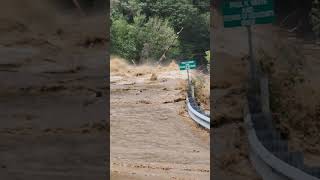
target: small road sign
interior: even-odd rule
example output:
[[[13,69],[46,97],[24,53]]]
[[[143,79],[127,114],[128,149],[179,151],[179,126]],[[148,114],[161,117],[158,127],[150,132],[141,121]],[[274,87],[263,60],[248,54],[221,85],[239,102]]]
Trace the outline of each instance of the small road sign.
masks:
[[[190,60],[186,61],[180,62],[179,66],[180,70],[184,70],[195,69],[196,68],[196,64],[194,60]]]
[[[272,23],[274,20],[273,0],[225,0],[225,1],[222,8],[223,8],[224,27],[251,26],[249,25],[259,24],[263,24]]]
[[[191,85],[191,84],[189,72],[190,69],[194,69],[196,68],[196,64],[194,60],[185,60],[187,61],[180,62],[179,66],[180,70],[187,70],[188,82],[188,86],[190,89]]]

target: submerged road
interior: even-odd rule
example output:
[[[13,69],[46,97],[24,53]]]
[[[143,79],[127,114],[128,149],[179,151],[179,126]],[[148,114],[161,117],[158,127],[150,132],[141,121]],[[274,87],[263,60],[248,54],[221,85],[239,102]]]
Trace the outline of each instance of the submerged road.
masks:
[[[210,164],[209,133],[196,126],[195,122],[189,118],[183,107],[185,103],[184,94],[179,88],[177,84],[178,79],[168,78],[162,78],[158,76],[158,80],[154,81],[149,81],[150,75],[129,78],[121,77],[111,77],[111,160],[112,180],[129,179],[187,179],[208,180],[210,177]]]

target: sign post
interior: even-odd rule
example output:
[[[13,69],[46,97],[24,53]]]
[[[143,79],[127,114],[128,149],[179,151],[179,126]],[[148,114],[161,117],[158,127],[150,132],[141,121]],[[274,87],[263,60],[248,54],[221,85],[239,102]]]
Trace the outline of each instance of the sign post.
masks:
[[[186,64],[187,73],[188,79],[188,83],[189,87],[191,84],[189,76],[189,67],[190,69],[189,64]]]
[[[252,87],[255,91],[258,78],[258,66],[256,61],[253,55],[253,51],[252,34],[251,26],[257,24],[262,24],[273,23],[274,19],[273,0],[225,0],[222,8],[223,10],[224,27],[229,28],[243,26],[247,27],[248,36],[249,56],[250,72],[250,76],[252,84],[251,89]]]
[[[253,55],[252,35],[251,26],[246,26],[248,34],[248,38],[249,52],[249,57],[250,71],[252,80],[255,81],[257,78],[257,65]]]
[[[196,64],[194,60],[189,60],[181,62],[180,61],[179,68],[181,70],[187,70],[188,81],[188,85],[190,88],[191,83],[189,75],[189,71],[190,69],[194,69],[196,68]]]

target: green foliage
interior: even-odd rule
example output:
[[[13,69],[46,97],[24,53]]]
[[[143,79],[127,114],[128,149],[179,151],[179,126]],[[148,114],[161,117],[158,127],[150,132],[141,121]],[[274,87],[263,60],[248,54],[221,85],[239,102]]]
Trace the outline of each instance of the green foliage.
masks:
[[[176,36],[175,32],[174,32],[173,28],[170,27],[169,24],[168,20],[162,20],[157,17],[153,17],[155,18],[150,18],[143,29],[143,35],[144,39],[142,39],[143,42],[148,44],[149,46],[149,58],[158,60],[161,56],[165,50],[167,48],[172,45],[174,46],[177,45]]]
[[[180,44],[181,53],[182,57],[192,57],[196,54],[203,53],[210,47],[210,22],[209,1],[197,0],[198,1],[182,0],[165,0],[161,1],[155,0],[140,0],[144,5],[142,8],[142,12],[148,16],[146,17],[159,16],[157,17],[167,18],[174,29],[177,33],[182,27],[184,28],[179,38]]]
[[[187,55],[190,56],[189,53],[196,54],[197,54],[201,53],[205,55],[205,51],[210,47],[210,33],[209,20],[210,14],[208,13],[204,13],[206,14],[196,14],[191,17],[189,21],[185,22],[183,31],[181,34],[181,38],[180,38],[182,46],[182,53]]]
[[[129,60],[135,60],[139,62],[141,60],[158,60],[166,48],[171,45],[177,45],[176,35],[173,29],[169,25],[168,20],[163,20],[157,17],[146,19],[146,17],[142,15],[138,15],[133,18],[133,23],[129,23],[125,18],[119,17],[112,22],[111,31],[111,40],[112,46],[111,52],[125,58]]]
[[[116,17],[120,15],[120,16],[124,17],[127,21],[132,22],[135,16],[140,15],[142,10],[140,5],[139,5],[138,1],[134,0],[122,0],[114,1],[116,0],[111,0],[111,11],[112,17]]]
[[[137,46],[138,38],[135,34],[139,31],[138,30],[134,25],[130,25],[126,20],[122,19],[118,19],[112,22],[111,31],[111,43],[112,47],[111,52],[115,54],[119,55],[127,59],[135,59],[138,57]]]
[[[168,58],[190,58],[199,54],[205,58],[205,52],[210,46],[210,26],[209,0],[164,0],[160,1],[156,0],[111,0],[112,11],[111,16],[113,22],[111,29],[112,52],[125,58],[133,59],[137,61],[149,59],[158,60],[167,49],[170,50],[164,55]],[[181,28],[183,28],[181,33],[177,35]]]
[[[168,18],[171,24],[177,32],[186,22],[191,21],[190,17],[191,19],[197,12],[197,8],[196,8],[187,0],[165,0],[161,1],[155,0],[141,0],[141,3],[142,1],[144,5],[143,7],[143,11],[148,17],[157,16],[165,18]]]

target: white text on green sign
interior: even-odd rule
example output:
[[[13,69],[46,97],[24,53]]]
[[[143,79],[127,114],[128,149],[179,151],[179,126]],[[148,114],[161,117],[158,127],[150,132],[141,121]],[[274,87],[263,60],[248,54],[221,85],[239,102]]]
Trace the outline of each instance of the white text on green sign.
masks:
[[[184,61],[180,63],[182,64],[195,64],[195,61],[191,60],[193,61]]]
[[[183,61],[185,62],[181,62],[179,65],[180,70],[182,70],[195,69],[196,67],[195,61]]]
[[[245,26],[257,24],[261,24],[272,23],[274,19],[273,2],[272,0],[250,0],[234,1],[226,0],[226,1],[223,6],[224,22],[224,26],[227,27]]]

